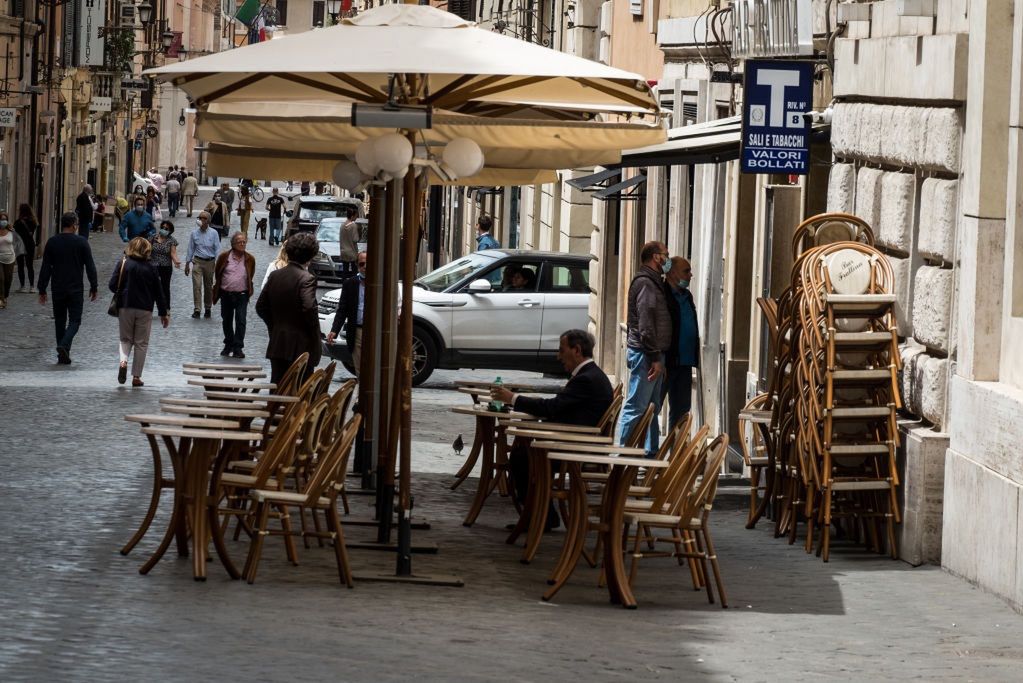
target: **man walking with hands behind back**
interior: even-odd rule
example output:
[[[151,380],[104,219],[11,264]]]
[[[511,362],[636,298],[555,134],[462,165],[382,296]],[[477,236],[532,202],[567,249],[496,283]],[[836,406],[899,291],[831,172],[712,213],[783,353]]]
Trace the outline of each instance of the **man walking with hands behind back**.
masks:
[[[633,427],[652,402],[657,412],[660,408],[664,368],[664,353],[671,345],[671,319],[663,286],[662,274],[667,273],[671,265],[667,248],[663,243],[654,241],[643,245],[640,255],[642,265],[632,280],[628,295],[627,328],[627,365],[630,372],[628,394],[623,409],[621,420],[620,443],[625,444]],[[656,417],[651,422],[645,442],[648,457],[654,457],[659,446],[659,429]]]
[[[666,396],[669,400],[669,429],[674,427],[691,410],[692,390],[692,369],[699,366],[699,335],[697,314],[693,297],[689,289],[692,272],[691,262],[681,257],[675,256],[670,258],[671,268],[665,276],[665,292],[672,324],[672,343],[665,355],[666,376],[661,391],[661,404]]]
[[[211,318],[212,294],[215,260],[218,254],[220,242],[219,233],[210,227],[210,213],[201,211],[198,218],[198,226],[193,230],[189,240],[185,261],[184,274],[192,277],[194,310],[191,318],[200,318],[200,305],[204,306],[206,318]]]
[[[96,269],[88,241],[77,234],[78,220],[75,212],[67,212],[60,217],[61,233],[50,238],[45,246],[38,281],[39,303],[44,306],[47,300],[46,289],[52,280],[52,305],[54,318],[58,359],[58,364],[70,364],[70,347],[81,323],[84,297],[82,278],[84,270],[90,283],[89,296],[91,302],[97,299],[98,282]]]
[[[224,349],[220,352],[222,356],[232,355],[236,358],[245,358],[243,350],[246,327],[247,307],[253,291],[253,279],[255,271],[255,258],[246,251],[247,235],[239,230],[231,237],[231,248],[218,256],[215,265],[215,282],[213,290],[213,302],[221,301],[224,338]]]

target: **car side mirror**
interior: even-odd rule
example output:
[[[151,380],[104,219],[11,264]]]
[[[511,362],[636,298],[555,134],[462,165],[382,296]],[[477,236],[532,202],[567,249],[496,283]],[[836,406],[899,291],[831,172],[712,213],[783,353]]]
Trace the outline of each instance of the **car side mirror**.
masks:
[[[470,282],[468,289],[470,293],[475,294],[490,293],[492,289],[491,283],[485,279],[478,279]]]
[[[287,217],[291,218],[294,214],[294,211],[292,210],[287,210],[285,213]]]

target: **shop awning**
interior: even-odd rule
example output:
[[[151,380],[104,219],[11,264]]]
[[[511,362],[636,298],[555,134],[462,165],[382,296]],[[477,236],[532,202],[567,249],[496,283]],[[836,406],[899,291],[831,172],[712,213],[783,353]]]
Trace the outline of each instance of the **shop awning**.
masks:
[[[741,141],[742,123],[741,116],[734,116],[668,130],[668,142],[623,151],[621,161],[611,168],[630,168],[650,166],[665,166],[721,163],[738,159],[741,153]],[[810,136],[811,142],[825,141],[830,133],[830,124],[816,123],[812,126]]]
[[[641,190],[641,186],[647,179],[646,172],[641,172],[625,180],[621,179],[622,171],[619,167],[599,171],[595,173],[565,181],[570,185],[582,191],[593,192],[593,198],[601,200],[629,200],[642,198],[644,195]]]

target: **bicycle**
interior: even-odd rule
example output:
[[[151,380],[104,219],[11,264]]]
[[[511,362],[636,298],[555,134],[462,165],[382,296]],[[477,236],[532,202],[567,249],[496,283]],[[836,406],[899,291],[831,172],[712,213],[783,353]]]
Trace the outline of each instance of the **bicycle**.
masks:
[[[262,188],[257,185],[250,188],[250,193],[252,197],[253,201],[260,202],[264,201],[265,194]]]

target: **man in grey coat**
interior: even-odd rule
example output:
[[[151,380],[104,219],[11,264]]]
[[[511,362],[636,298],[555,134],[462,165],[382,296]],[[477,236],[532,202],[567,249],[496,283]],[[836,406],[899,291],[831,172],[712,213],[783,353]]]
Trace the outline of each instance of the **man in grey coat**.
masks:
[[[662,275],[670,270],[671,264],[667,248],[663,243],[654,241],[643,245],[640,255],[642,265],[631,281],[628,297],[627,326],[627,365],[630,373],[628,392],[621,418],[620,442],[624,444],[634,427],[650,404],[655,404],[655,413],[660,411],[665,370],[665,351],[670,348],[672,340],[672,321],[663,286]],[[656,417],[651,421],[645,442],[648,457],[654,457],[659,446],[659,429]]]

